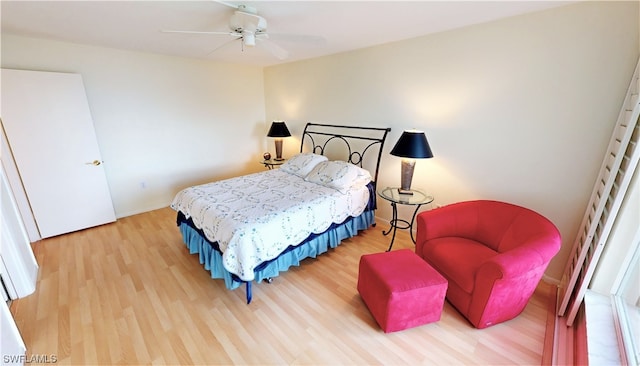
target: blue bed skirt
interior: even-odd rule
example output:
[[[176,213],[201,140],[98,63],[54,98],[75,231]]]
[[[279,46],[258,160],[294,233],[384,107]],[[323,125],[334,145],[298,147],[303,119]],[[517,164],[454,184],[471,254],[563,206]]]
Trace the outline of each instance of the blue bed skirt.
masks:
[[[368,210],[358,216],[349,218],[345,222],[333,226],[322,234],[313,234],[300,245],[290,247],[276,258],[259,266],[255,271],[255,281],[258,282],[278,276],[280,272],[286,271],[291,266],[299,266],[302,260],[310,257],[314,258],[318,255],[328,251],[328,249],[337,247],[343,240],[357,235],[359,231],[366,229],[375,223],[374,210]],[[183,239],[191,254],[198,254],[200,263],[210,272],[212,278],[224,279],[226,288],[232,290],[237,288],[246,283],[247,293],[247,303],[251,302],[251,282],[242,281],[236,276],[228,272],[223,266],[221,253],[217,248],[217,244],[209,241],[187,220],[179,213],[178,223]]]

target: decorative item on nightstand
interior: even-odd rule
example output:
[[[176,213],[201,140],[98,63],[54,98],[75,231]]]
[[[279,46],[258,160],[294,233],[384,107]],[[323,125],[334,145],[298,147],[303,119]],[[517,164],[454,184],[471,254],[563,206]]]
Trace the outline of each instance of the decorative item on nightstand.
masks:
[[[271,158],[271,154],[269,152],[265,152],[263,155],[264,160],[270,160]]]
[[[422,158],[432,158],[433,155],[425,135],[423,131],[413,130],[405,130],[389,154],[403,158],[401,165],[401,188],[398,189],[398,193],[401,194],[409,195],[413,194],[410,188],[415,165],[415,159]]]
[[[282,138],[286,137],[290,137],[291,135],[284,121],[273,121],[267,135],[269,137],[274,137],[275,139],[276,156],[275,160],[278,161],[284,160],[282,157]]]

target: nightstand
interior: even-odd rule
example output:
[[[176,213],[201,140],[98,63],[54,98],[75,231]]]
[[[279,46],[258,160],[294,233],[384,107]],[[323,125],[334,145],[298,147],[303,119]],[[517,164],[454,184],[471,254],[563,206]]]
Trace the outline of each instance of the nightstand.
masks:
[[[287,159],[280,160],[271,159],[267,160],[262,160],[260,163],[270,170],[283,164],[286,160]]]
[[[397,229],[408,229],[412,240],[415,245],[415,241],[412,230],[415,217],[421,206],[433,202],[434,198],[426,194],[422,190],[416,189],[410,189],[414,193],[410,195],[400,194],[397,187],[388,187],[378,192],[378,195],[391,203],[392,209],[392,218],[389,230],[383,233],[385,236],[393,232],[393,233],[390,245],[387,251],[391,250],[394,242]],[[415,209],[410,221],[398,218],[397,204],[415,206]]]

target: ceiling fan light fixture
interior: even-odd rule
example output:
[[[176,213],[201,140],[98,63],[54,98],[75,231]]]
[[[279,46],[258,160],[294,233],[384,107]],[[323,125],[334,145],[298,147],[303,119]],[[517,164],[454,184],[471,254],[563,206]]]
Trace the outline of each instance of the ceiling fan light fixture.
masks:
[[[243,43],[245,46],[254,46],[256,45],[255,34],[252,32],[247,31],[243,31],[242,33]]]

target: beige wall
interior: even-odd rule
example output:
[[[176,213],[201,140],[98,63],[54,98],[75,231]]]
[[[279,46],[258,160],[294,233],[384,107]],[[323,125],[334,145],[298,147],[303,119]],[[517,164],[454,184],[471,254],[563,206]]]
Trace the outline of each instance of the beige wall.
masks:
[[[639,53],[638,2],[586,2],[343,54],[265,68],[266,119],[285,119],[294,135],[298,135],[305,121],[392,127],[386,150],[390,150],[404,129],[424,129],[436,157],[418,162],[412,186],[422,187],[435,196],[435,206],[477,198],[504,200],[532,208],[551,219],[563,234],[563,249],[550,265],[546,275],[553,280],[559,280],[588,200]],[[384,154],[378,187],[399,185],[399,158]],[[390,207],[381,203],[377,215],[384,220],[390,219]],[[289,144],[287,154],[293,153],[297,147]]]
[[[264,96],[262,68],[219,63],[86,46],[2,34],[2,68],[10,68],[79,73],[83,77],[116,213],[120,217],[167,206],[177,191],[189,185],[263,169],[257,163],[265,145]],[[63,142],[66,134],[61,130],[60,138]]]

